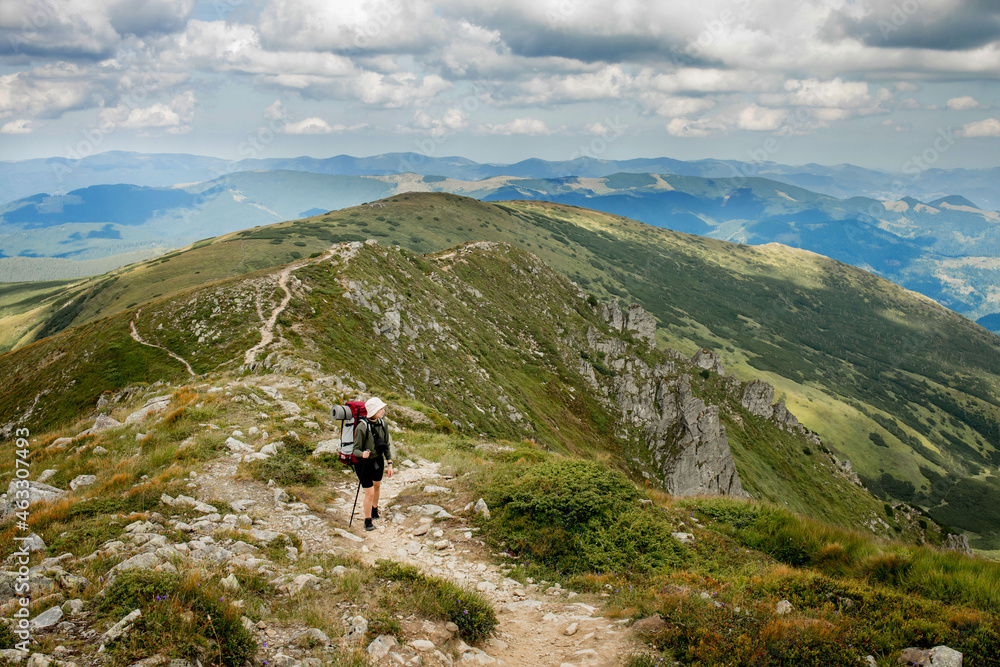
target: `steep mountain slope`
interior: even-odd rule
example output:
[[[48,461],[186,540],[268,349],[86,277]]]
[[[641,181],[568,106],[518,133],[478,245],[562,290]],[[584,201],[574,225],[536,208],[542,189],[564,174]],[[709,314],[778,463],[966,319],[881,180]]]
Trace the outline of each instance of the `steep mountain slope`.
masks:
[[[260,276],[192,291],[181,304],[169,298],[147,303],[138,319],[139,338],[197,352],[186,334],[167,340],[182,314],[200,338],[243,328],[236,316],[258,292],[278,337],[246,368],[237,368],[249,339],[220,356],[235,363],[191,378],[174,358],[169,368],[148,368],[140,382],[102,394],[95,405],[47,427],[49,400],[37,401],[30,436],[3,442],[5,457],[26,456],[33,474],[30,511],[14,516],[15,466],[0,470],[0,484],[11,483],[0,503],[0,548],[11,554],[2,577],[11,584],[17,560],[30,566],[30,585],[46,594],[20,601],[9,584],[0,591],[0,602],[33,615],[31,651],[15,649],[15,619],[0,620],[0,657],[15,663],[56,661],[65,665],[192,664],[216,667],[415,664],[448,667],[455,663],[603,667],[639,667],[690,659],[705,665],[755,664],[764,667],[871,664],[888,667],[932,644],[946,644],[974,665],[1000,665],[1000,564],[908,542],[938,533],[906,507],[884,506],[830,468],[832,463],[777,405],[760,382],[743,385],[719,374],[718,358],[701,351],[692,362],[648,345],[653,323],[639,307],[598,306],[533,256],[500,243],[478,243],[428,256],[358,242]],[[850,530],[812,521],[770,504],[730,498],[670,498],[637,476],[635,485],[620,470],[633,443],[610,432],[666,424],[646,422],[643,408],[656,401],[667,415],[676,398],[702,427],[722,415],[778,476],[803,485],[784,489],[778,504],[808,502],[811,514],[826,509],[859,522]],[[377,393],[387,396],[398,470],[383,484],[376,532],[359,525],[355,477],[327,454],[339,444],[339,424],[328,419],[330,403]],[[0,364],[50,342],[72,343],[84,324],[1,358]],[[469,432],[465,420],[488,430],[513,428],[512,440]],[[616,403],[623,420],[600,424],[603,407]],[[656,397],[634,381],[645,377],[662,382]],[[451,414],[409,397],[410,387]],[[438,383],[422,381],[424,363],[435,369]],[[589,423],[598,441],[576,441]],[[864,524],[907,541],[879,539]],[[535,309],[524,309],[526,290],[538,296]],[[80,354],[74,374],[96,362]],[[14,553],[27,532],[27,559]],[[479,364],[477,345],[494,346]],[[89,390],[114,383],[90,377]],[[576,446],[582,457],[556,452]],[[267,284],[281,291],[267,300]]]
[[[779,246],[747,247],[658,229],[619,217],[563,206],[530,202],[490,204],[444,194],[408,194],[371,205],[233,234],[155,263],[135,266],[89,298],[79,286],[72,294],[84,294],[74,324],[91,319],[104,299],[104,316],[151,297],[156,281],[170,275],[172,290],[193,286],[237,272],[241,244],[260,268],[288,261],[290,252],[304,256],[336,241],[376,238],[426,253],[469,239],[515,242],[602,299],[618,295],[639,303],[660,321],[659,339],[691,355],[703,346],[718,350],[742,378],[760,377],[772,383],[805,425],[819,433],[825,443],[848,457],[874,490],[885,497],[921,503],[948,523],[983,534],[978,546],[988,549],[997,519],[992,513],[1000,494],[997,478],[990,474],[1000,448],[997,392],[1000,361],[997,337],[928,300],[866,273],[813,254]],[[40,304],[38,326],[57,319],[56,303]]]
[[[105,406],[115,391],[156,378],[180,380],[194,374],[266,371],[336,374],[330,401],[342,383],[371,389],[426,412],[442,431],[517,440],[525,437],[562,453],[606,460],[677,494],[744,492],[847,527],[865,525],[877,533],[890,533],[880,503],[843,474],[818,440],[787,415],[782,404],[771,410],[772,394],[757,392],[753,401],[746,399],[748,389],[734,378],[718,376],[718,361],[702,353],[695,362],[715,370],[705,370],[678,354],[652,348],[656,323],[633,308],[626,327],[616,303],[602,308],[535,256],[502,243],[482,242],[426,258],[409,252],[355,242],[286,267],[279,275],[260,273],[182,292],[72,328],[0,357],[0,371],[11,380],[0,397],[0,408],[13,418],[2,427],[5,434],[28,424],[41,430]],[[903,521],[894,528],[911,539],[942,539],[936,531]],[[274,323],[275,343],[256,350],[269,321]],[[532,294],[529,309],[522,295]]]

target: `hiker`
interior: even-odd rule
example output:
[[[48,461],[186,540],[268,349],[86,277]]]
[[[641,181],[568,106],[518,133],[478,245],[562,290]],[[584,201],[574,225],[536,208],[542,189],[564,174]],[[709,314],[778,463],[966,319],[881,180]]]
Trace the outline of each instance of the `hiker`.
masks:
[[[384,472],[391,478],[393,474],[392,462],[394,451],[390,434],[383,418],[386,405],[380,398],[374,397],[365,402],[366,417],[360,419],[354,431],[353,455],[358,458],[355,469],[364,492],[363,508],[365,520],[365,531],[374,531],[373,520],[379,518],[378,506],[381,480]]]

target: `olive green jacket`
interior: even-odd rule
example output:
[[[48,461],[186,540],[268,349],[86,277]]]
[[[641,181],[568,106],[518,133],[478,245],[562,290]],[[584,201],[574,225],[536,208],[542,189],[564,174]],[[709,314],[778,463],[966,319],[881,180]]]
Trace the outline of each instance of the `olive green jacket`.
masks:
[[[355,429],[354,436],[354,440],[353,455],[361,459],[364,451],[368,451],[372,453],[369,458],[373,460],[378,457],[375,450],[375,440],[374,435],[369,428],[369,422],[361,419]],[[386,461],[394,461],[395,453],[391,435],[383,419],[376,422],[370,422],[379,425],[380,429],[384,428],[385,437],[388,444],[388,451],[386,455]]]

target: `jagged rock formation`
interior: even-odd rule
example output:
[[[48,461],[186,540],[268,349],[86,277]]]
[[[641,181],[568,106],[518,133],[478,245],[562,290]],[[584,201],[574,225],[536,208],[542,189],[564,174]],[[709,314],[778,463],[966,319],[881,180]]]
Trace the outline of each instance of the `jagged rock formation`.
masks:
[[[600,386],[592,365],[584,360],[581,365],[588,380],[614,404],[627,424],[639,430],[668,492],[681,496],[703,494],[749,497],[742,485],[719,414],[719,406],[709,405],[692,393],[690,374],[678,371],[683,358],[677,353],[671,354],[678,362],[669,361],[652,368],[642,360],[630,354],[623,340],[603,338],[595,328],[590,328],[587,338],[592,350],[604,358],[604,365],[617,372],[610,388]],[[647,326],[628,328],[616,303],[601,308],[601,312],[615,331],[633,330],[645,341],[655,341],[655,328],[651,333]],[[648,323],[636,305],[629,312],[630,321]]]
[[[955,551],[970,556],[974,555],[973,554],[967,535],[963,534],[947,534],[944,546],[945,549]]]
[[[774,413],[773,401],[774,399],[774,387],[768,383],[758,380],[754,380],[743,385],[743,391],[741,399],[742,406],[750,413],[770,420]]]
[[[657,326],[655,317],[636,304],[631,304],[627,312],[623,311],[618,301],[614,300],[601,306],[601,314],[606,322],[615,330],[621,332],[630,331],[639,338],[646,341],[651,349],[655,345],[655,335]]]
[[[751,414],[772,421],[783,430],[801,435],[808,442],[823,450],[819,437],[802,425],[781,400],[774,402],[775,390],[772,385],[757,379],[743,384],[726,372],[720,356],[703,347],[688,361],[677,351],[665,351],[670,360],[653,368],[630,351],[630,347],[623,339],[603,337],[593,326],[587,333],[588,346],[600,362],[581,359],[579,368],[588,383],[603,395],[628,426],[637,429],[667,491],[675,495],[714,494],[749,497],[742,485],[720,416],[720,406],[707,404],[691,390],[698,371],[707,371],[723,377],[726,394]],[[649,345],[655,342],[655,320],[635,304],[625,313],[616,301],[599,306],[598,311],[614,331],[631,331],[634,337]],[[863,485],[848,460],[842,461],[830,454],[836,471],[855,485]],[[611,380],[602,380],[594,369],[601,366],[603,374],[612,374]]]
[[[710,350],[702,347],[694,356],[691,360],[693,364],[699,368],[713,372],[721,376],[725,376],[725,371],[720,357]]]

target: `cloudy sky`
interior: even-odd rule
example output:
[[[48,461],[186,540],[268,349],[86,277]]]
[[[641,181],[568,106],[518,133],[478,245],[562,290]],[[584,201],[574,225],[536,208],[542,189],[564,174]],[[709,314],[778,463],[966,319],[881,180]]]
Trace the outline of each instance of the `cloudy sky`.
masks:
[[[508,162],[527,158],[568,159],[582,155],[619,159],[646,157],[766,159],[787,163],[850,163],[888,169],[1000,166],[1000,2],[989,0],[4,0],[0,5],[0,159],[86,155],[113,149],[207,154],[225,158],[356,155],[409,150],[435,156],[462,155],[479,161]]]

